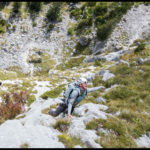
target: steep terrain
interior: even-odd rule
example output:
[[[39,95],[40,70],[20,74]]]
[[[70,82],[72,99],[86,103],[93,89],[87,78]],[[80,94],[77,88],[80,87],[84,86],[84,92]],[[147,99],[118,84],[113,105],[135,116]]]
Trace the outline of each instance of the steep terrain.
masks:
[[[62,3],[58,20],[48,21],[47,15],[49,10],[53,4],[52,2],[42,2],[42,7],[36,17],[28,10],[26,10],[27,2],[22,2],[19,10],[21,14],[14,13],[14,2],[10,2],[0,9],[0,79],[4,83],[0,87],[0,118],[0,147],[3,148],[109,148],[121,148],[150,147],[150,113],[149,109],[150,87],[150,71],[149,67],[150,63],[150,7],[149,3],[134,2],[126,6],[122,5],[118,2],[96,2]],[[101,90],[91,93],[76,107],[71,120],[67,120],[65,115],[61,114],[57,117],[53,117],[47,114],[49,109],[55,109],[61,101],[63,92],[68,84],[82,76],[88,79],[88,87],[93,87],[102,85],[107,88],[103,91]],[[124,14],[120,14],[121,18],[117,20],[111,33],[106,39],[102,39],[101,27],[105,27],[110,20],[113,21],[113,17],[109,20],[110,11],[116,11],[120,7],[125,8]],[[103,15],[107,21],[103,25],[103,17],[99,16],[99,12],[107,7],[109,8]],[[92,19],[89,17],[93,13]],[[3,27],[6,29],[4,33]]]

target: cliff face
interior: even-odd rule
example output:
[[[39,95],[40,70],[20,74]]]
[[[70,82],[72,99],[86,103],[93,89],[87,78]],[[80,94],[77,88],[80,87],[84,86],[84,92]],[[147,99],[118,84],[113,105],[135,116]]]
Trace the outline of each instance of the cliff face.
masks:
[[[113,32],[111,36],[106,45],[106,49],[116,48],[116,50],[122,49],[129,49],[131,45],[132,45],[135,40],[140,39],[144,39],[148,37],[149,35],[150,22],[149,17],[150,15],[149,6],[141,5],[138,8],[134,7],[125,14],[122,19]]]
[[[46,16],[51,3],[43,3],[42,9],[34,20],[32,18],[29,13],[25,11],[25,2],[23,2],[21,9],[22,13],[22,17],[12,14],[13,2],[1,9],[0,15],[0,20],[7,20],[7,25],[6,32],[0,34],[0,80],[4,83],[0,87],[0,148],[13,148],[105,148],[109,147],[116,148],[129,147],[127,148],[144,147],[150,147],[149,111],[150,79],[150,71],[149,67],[150,63],[150,5],[145,5],[140,3],[138,7],[133,6],[125,13],[108,38],[102,41],[98,38],[96,25],[94,23],[94,14],[92,19],[93,23],[91,27],[87,26],[82,29],[80,33],[77,29],[80,23],[87,23],[84,17],[90,20],[87,14],[93,10],[96,11],[99,3],[90,2],[72,3],[65,3],[61,9],[61,21],[47,21]],[[69,83],[81,77],[85,77],[88,81],[88,87],[94,87],[103,85],[106,89],[104,91],[100,90],[89,94],[75,109],[71,119],[67,120],[66,115],[62,114],[56,117],[48,116],[48,110],[57,108],[59,103],[62,103],[63,92]],[[20,109],[16,106],[18,99],[24,100]],[[72,8],[74,17],[69,14]],[[103,18],[99,15],[97,20]],[[8,110],[6,106],[14,109]],[[23,91],[26,95],[19,93]],[[107,5],[112,6],[108,1]],[[119,3],[113,6],[118,7]]]

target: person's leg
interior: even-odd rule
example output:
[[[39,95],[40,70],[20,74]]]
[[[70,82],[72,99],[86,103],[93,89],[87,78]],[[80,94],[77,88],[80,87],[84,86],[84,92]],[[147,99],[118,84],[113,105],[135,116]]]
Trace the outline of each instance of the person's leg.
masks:
[[[71,111],[71,115],[73,112],[75,107],[73,106]]]
[[[68,109],[67,107],[64,111],[64,114],[68,114]],[[73,106],[71,111],[71,115],[73,112],[75,107]]]
[[[49,114],[56,117],[57,116],[65,110],[67,106],[65,104],[61,103],[55,111],[51,110],[47,113]]]

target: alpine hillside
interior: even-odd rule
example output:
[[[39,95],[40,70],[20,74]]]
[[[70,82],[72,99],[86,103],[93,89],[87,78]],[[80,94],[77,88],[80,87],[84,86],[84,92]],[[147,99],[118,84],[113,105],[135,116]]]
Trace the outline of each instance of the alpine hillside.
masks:
[[[0,148],[140,148],[150,148],[150,47],[150,2],[66,2],[44,2],[0,2],[0,82],[3,82],[0,86]],[[88,87],[104,86],[106,90],[99,90],[88,94],[75,108],[70,121],[64,114],[54,117],[48,114],[49,109],[56,109],[62,101],[63,94],[68,84],[74,82],[81,77],[85,77],[88,81]]]

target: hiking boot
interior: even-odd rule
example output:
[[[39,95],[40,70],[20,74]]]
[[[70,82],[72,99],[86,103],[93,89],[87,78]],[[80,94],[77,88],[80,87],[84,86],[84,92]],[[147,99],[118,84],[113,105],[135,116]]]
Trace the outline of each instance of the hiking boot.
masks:
[[[53,112],[54,111],[50,110],[49,109],[48,114],[53,116]]]

